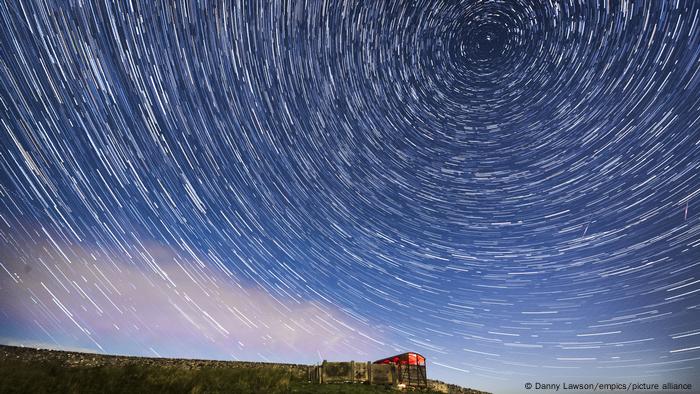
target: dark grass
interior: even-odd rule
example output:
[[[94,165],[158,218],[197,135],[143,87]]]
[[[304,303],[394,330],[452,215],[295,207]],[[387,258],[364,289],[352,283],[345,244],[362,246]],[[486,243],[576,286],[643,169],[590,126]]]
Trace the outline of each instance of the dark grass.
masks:
[[[172,367],[147,366],[135,364],[123,366],[66,366],[56,362],[47,362],[29,363],[3,360],[0,364],[0,393],[165,393],[290,393],[290,374],[283,370],[252,368],[203,368],[195,370]]]
[[[164,366],[132,364],[124,366],[68,366],[57,361],[48,361],[30,362],[14,360],[0,360],[0,393],[169,393],[294,393],[303,394],[326,393],[351,394],[380,394],[397,393],[393,388],[361,384],[342,384],[320,385],[294,380],[289,371],[273,368],[251,368],[245,367],[227,368],[205,367],[198,369],[190,369]],[[435,393],[426,391],[421,393]]]

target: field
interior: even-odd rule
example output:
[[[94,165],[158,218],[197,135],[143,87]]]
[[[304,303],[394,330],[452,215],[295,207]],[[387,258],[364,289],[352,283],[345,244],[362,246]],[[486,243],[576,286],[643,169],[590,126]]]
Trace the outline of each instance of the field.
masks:
[[[359,384],[329,385],[316,385],[291,379],[288,373],[278,370],[263,370],[255,368],[226,369],[222,368],[205,368],[197,370],[184,370],[176,368],[133,365],[122,367],[107,366],[91,367],[69,367],[56,363],[24,363],[2,361],[0,365],[0,392],[5,393],[172,393],[306,393],[368,394],[397,392],[380,386],[372,386]],[[438,393],[432,391],[424,393]]]
[[[322,393],[355,394],[396,393],[397,391],[389,388],[359,384],[318,385],[309,383],[293,368],[285,368],[275,364],[267,366],[260,363],[212,362],[204,360],[186,360],[99,356],[87,354],[25,349],[2,346],[0,354],[0,393],[235,393]],[[425,393],[438,393],[434,391],[421,391]]]

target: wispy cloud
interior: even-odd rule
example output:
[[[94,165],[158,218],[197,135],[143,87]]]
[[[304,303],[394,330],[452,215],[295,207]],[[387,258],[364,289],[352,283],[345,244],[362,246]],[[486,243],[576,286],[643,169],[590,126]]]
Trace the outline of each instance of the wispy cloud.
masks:
[[[0,260],[4,269],[0,271],[0,313],[5,314],[0,330],[4,343],[67,349],[91,350],[109,353],[182,357],[227,358],[295,362],[315,362],[321,357],[331,359],[360,359],[384,345],[382,337],[364,322],[360,322],[324,301],[292,299],[241,283],[224,268],[210,262],[187,260],[170,250],[154,243],[143,242],[138,256],[110,251],[97,246],[87,247],[52,242],[48,235],[42,242],[27,242],[22,250],[0,248]]]

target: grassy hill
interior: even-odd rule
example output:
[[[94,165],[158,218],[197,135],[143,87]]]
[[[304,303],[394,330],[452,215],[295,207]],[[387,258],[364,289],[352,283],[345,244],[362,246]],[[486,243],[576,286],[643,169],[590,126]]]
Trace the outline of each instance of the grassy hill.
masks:
[[[317,385],[306,382],[306,365],[200,360],[165,359],[138,357],[108,356],[93,354],[33,349],[0,345],[0,393],[239,393],[332,393],[355,394],[396,393],[395,389],[359,384]],[[435,391],[421,391],[425,393],[439,393]]]

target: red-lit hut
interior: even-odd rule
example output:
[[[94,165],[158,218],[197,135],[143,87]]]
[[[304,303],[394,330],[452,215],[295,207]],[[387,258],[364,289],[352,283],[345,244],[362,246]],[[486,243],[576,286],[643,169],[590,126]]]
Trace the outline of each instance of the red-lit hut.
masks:
[[[408,352],[375,361],[374,364],[395,364],[397,369],[398,384],[405,384],[406,386],[427,387],[427,381],[425,357],[417,353],[412,352]]]

